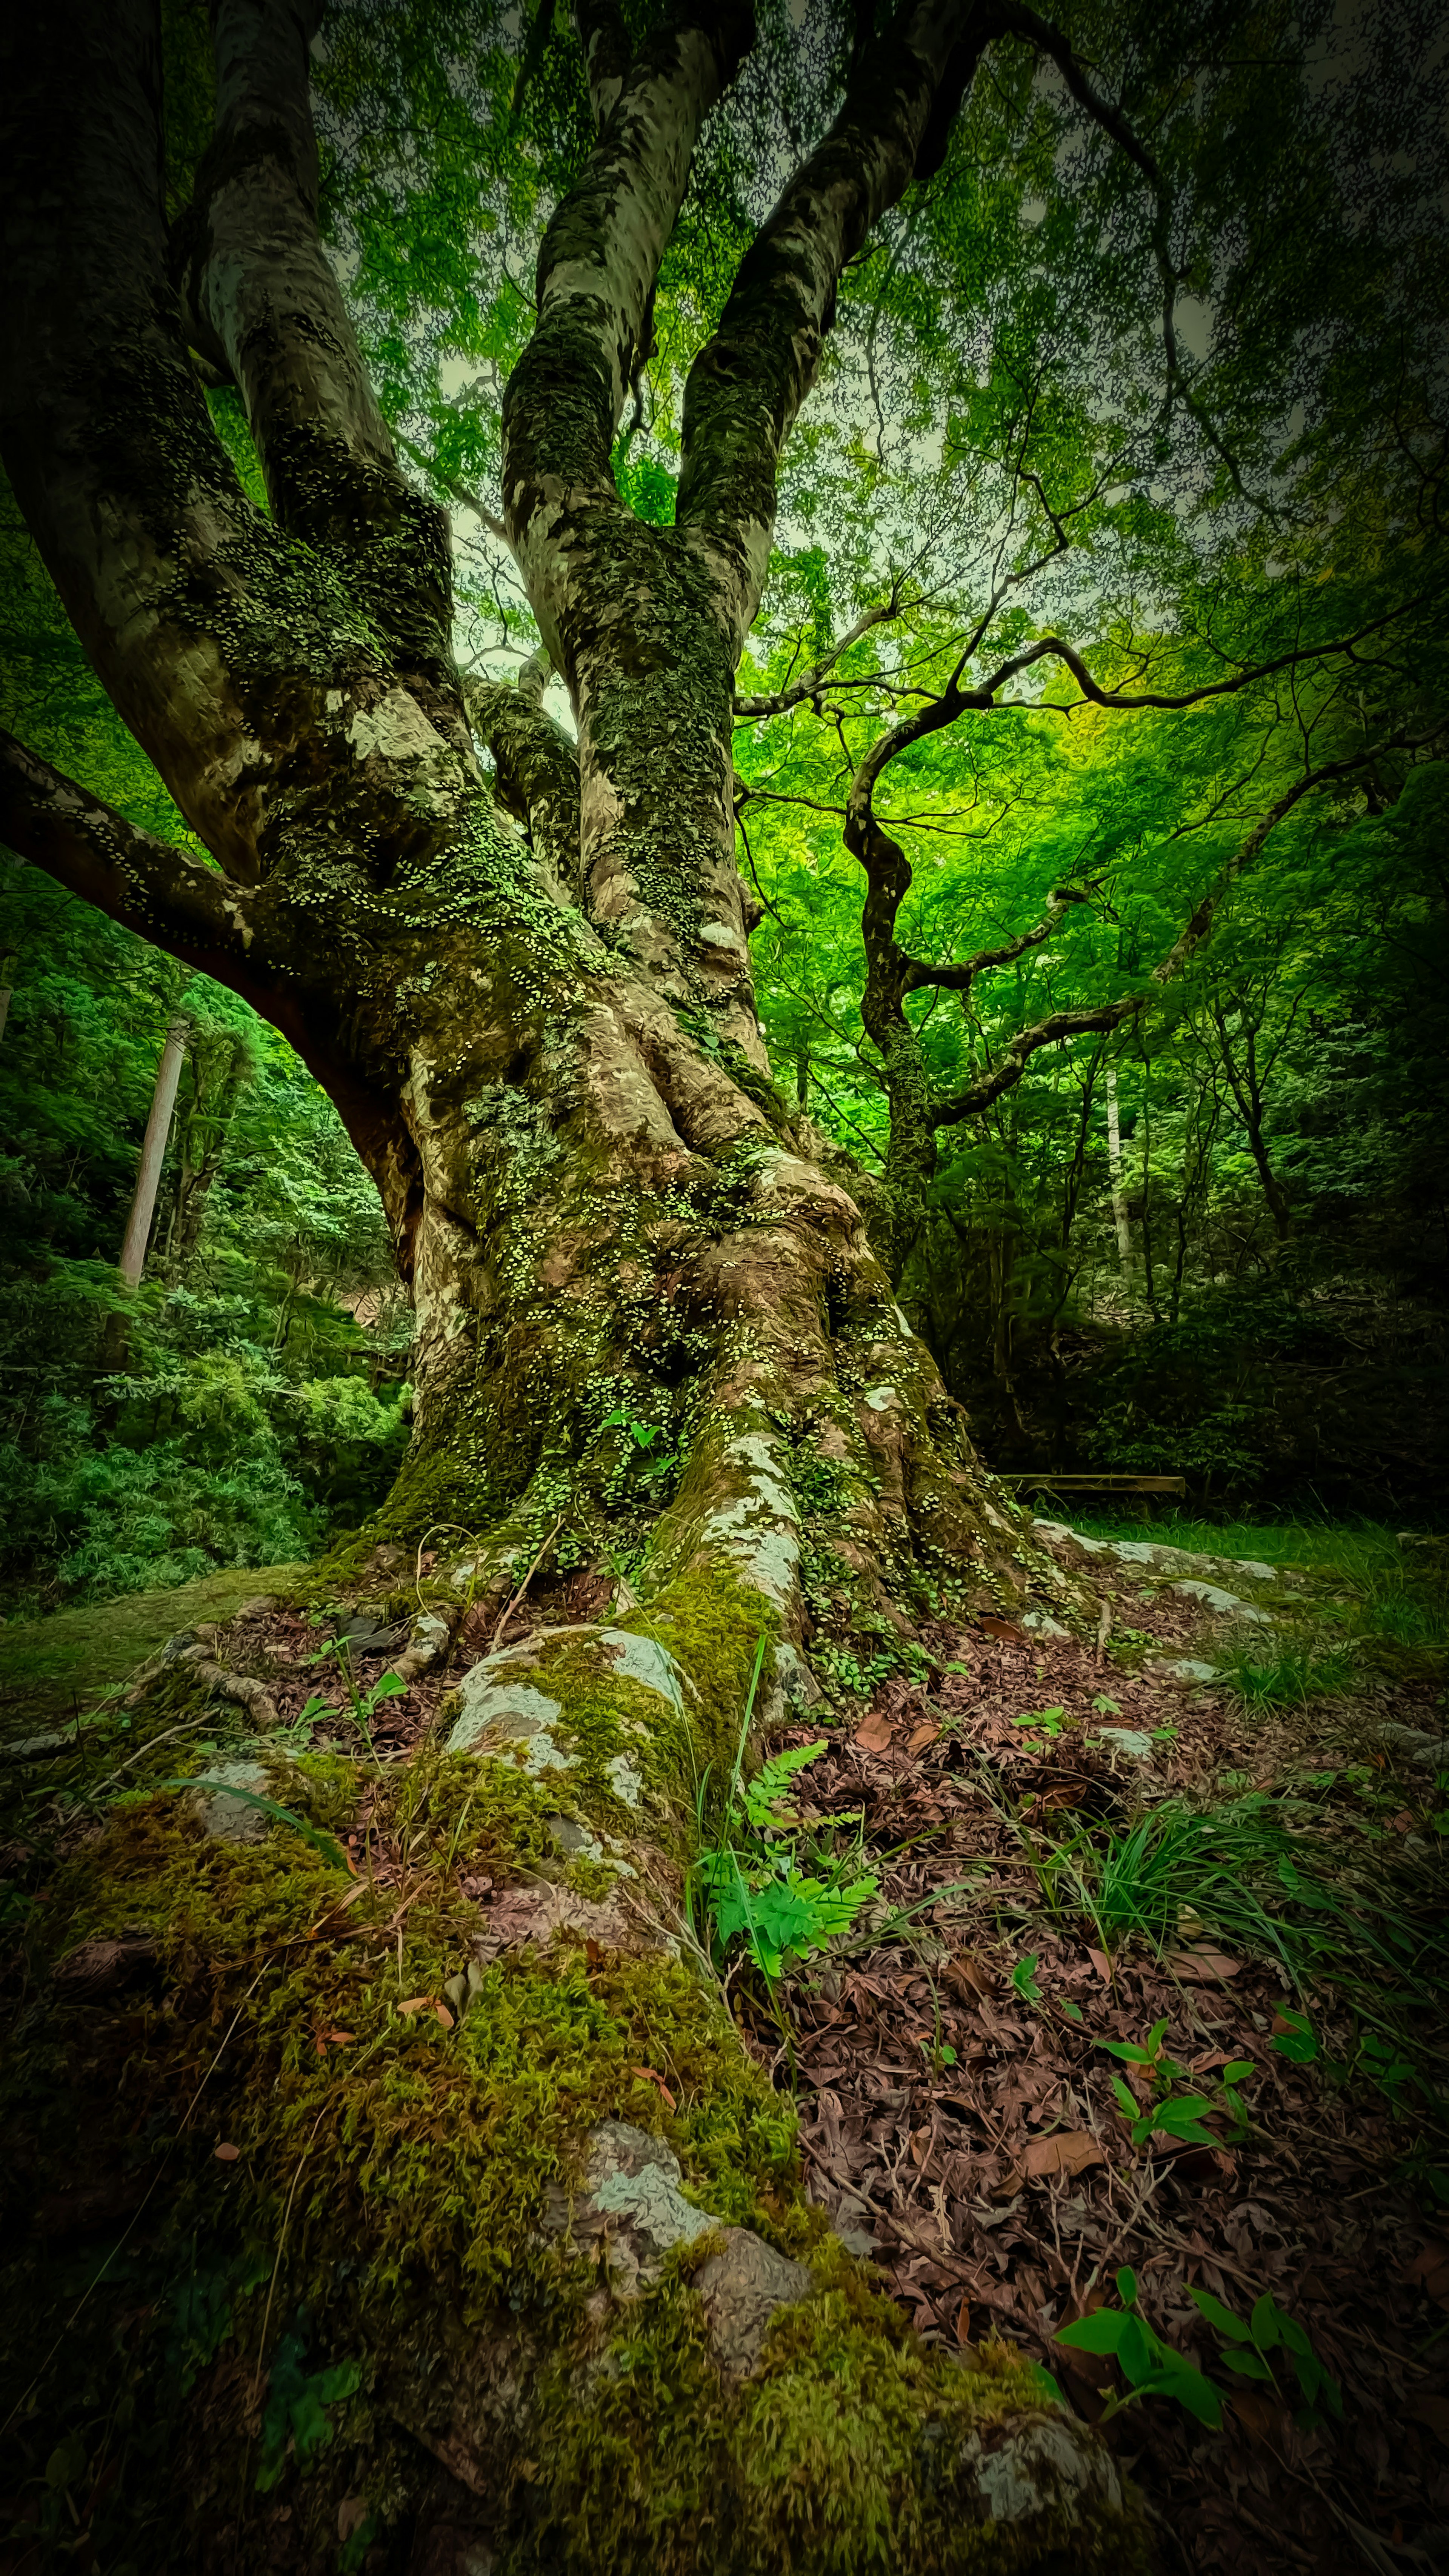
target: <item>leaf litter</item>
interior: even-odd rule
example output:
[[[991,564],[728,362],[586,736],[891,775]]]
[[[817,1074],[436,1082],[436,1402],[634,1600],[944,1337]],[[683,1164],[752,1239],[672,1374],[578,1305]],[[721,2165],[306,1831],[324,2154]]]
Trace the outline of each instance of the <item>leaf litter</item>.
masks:
[[[1112,2360],[1057,2341],[1065,2326],[1116,2305],[1115,2275],[1132,2278],[1146,2335],[1221,2392],[1221,2430],[1159,2397],[1117,2413],[1103,2432],[1146,2497],[1164,2566],[1230,2576],[1449,2566],[1449,2207],[1436,2219],[1425,2150],[1424,2105],[1366,2077],[1358,2014],[1331,1980],[1315,1987],[1309,2009],[1277,1963],[1232,1951],[1186,1907],[1163,1956],[1125,1941],[1110,1956],[1084,1921],[1050,1920],[1022,1832],[1119,1830],[1147,1807],[1317,1786],[1307,1825],[1358,1859],[1367,1830],[1353,1798],[1324,1798],[1324,1746],[1346,1744],[1327,1783],[1374,1775],[1364,1723],[1387,1715],[1428,1723],[1424,1692],[1380,1688],[1312,1713],[1253,1715],[1212,1687],[1189,1693],[1147,1672],[1112,1669],[1073,1637],[1044,1639],[998,1619],[922,1632],[933,1662],[929,1687],[893,1677],[811,1770],[812,1818],[826,1833],[832,1813],[859,1835],[881,1890],[853,1936],[785,1978],[775,2004],[787,2016],[809,2188],[928,2341],[949,2351],[1000,2335],[1052,2372],[1068,2404],[1097,2423],[1122,2397]],[[1226,2346],[1198,2306],[1274,2303],[1341,2392],[1343,2420],[1296,2421],[1293,2376]],[[1138,1638],[1179,1650],[1195,1621],[1175,1602],[1131,1603]],[[1161,2061],[1178,2069],[1165,2130],[1142,2044],[1162,2024]],[[746,2019],[747,2037],[780,2070],[774,2015]]]

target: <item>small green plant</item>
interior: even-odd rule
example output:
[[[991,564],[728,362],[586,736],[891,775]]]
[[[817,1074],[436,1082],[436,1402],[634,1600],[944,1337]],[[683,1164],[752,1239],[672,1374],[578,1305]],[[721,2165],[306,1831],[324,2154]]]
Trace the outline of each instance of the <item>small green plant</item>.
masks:
[[[1408,2108],[1407,2093],[1418,2087],[1415,2068],[1392,2040],[1369,2030],[1360,2037],[1357,2065],[1383,2095],[1394,2117],[1402,2117]]]
[[[304,2464],[333,2439],[334,2427],[325,2410],[357,2392],[362,2380],[362,2365],[351,2360],[309,2374],[305,2367],[309,2322],[305,2309],[299,2312],[296,2330],[282,2338],[273,2361],[262,2424],[261,2461],[255,2481],[258,2492],[270,2492],[281,2480],[289,2453]]]
[[[1306,2014],[1280,2006],[1276,2017],[1284,2026],[1274,2032],[1270,2043],[1273,2049],[1291,2062],[1305,2064],[1314,2062],[1320,2055],[1319,2044]]]
[[[1296,2419],[1301,2430],[1317,2429],[1324,2423],[1319,2402],[1335,2419],[1343,2417],[1341,2390],[1318,2359],[1305,2330],[1278,2308],[1270,2294],[1259,2298],[1245,2321],[1208,2292],[1191,2286],[1189,2293],[1202,2315],[1223,2341],[1222,2363],[1241,2377],[1268,2383],[1278,2390],[1278,2379],[1268,2355],[1278,2350],[1291,2360],[1303,2402]]]
[[[772,1985],[780,1976],[788,1958],[804,1958],[850,1930],[861,1909],[878,1891],[874,1874],[850,1875],[854,1853],[817,1855],[814,1870],[800,1867],[800,1816],[788,1799],[791,1781],[826,1750],[826,1739],[784,1750],[767,1761],[747,1784],[742,1777],[743,1758],[765,1650],[762,1639],[756,1657],[723,1818],[717,1839],[700,1847],[686,1887],[692,1921],[698,1905],[704,1936],[718,1966],[734,1941]],[[708,1774],[697,1796],[701,1828]]]
[[[1221,2395],[1215,2385],[1173,2348],[1163,2343],[1140,2313],[1136,2275],[1125,2266],[1115,2276],[1123,2306],[1119,2309],[1102,2308],[1057,2331],[1054,2340],[1070,2348],[1113,2358],[1128,2384],[1126,2394],[1110,2391],[1100,2420],[1105,2423],[1128,2406],[1155,2395],[1172,2399],[1212,2431],[1221,2427]]]
[[[1114,2096],[1131,2129],[1133,2143],[1140,2148],[1158,2131],[1184,2143],[1219,2145],[1220,2137],[1204,2125],[1206,2115],[1225,2111],[1236,2135],[1245,2134],[1250,2120],[1237,2086],[1256,2069],[1250,2059],[1229,2060],[1221,2070],[1216,2099],[1203,2093],[1169,2094],[1164,2088],[1189,2080],[1191,2071],[1171,2058],[1162,2046],[1168,2024],[1165,2017],[1154,2025],[1145,2044],[1098,2039],[1096,2045],[1137,2071],[1163,2098],[1154,2098],[1145,2109],[1120,2075],[1112,2078]]]
[[[599,1425],[602,1430],[618,1430],[623,1436],[625,1461],[639,1467],[646,1488],[652,1493],[666,1484],[680,1463],[679,1452],[656,1446],[665,1439],[664,1426],[633,1417],[624,1408],[616,1408]]]
[[[1019,1728],[1042,1731],[1050,1740],[1058,1737],[1071,1722],[1064,1707],[1059,1705],[1044,1709],[1015,1716],[1011,1722]]]
[[[1043,2001],[1042,1991],[1035,1975],[1038,1964],[1039,1954],[1028,1954],[1016,1963],[1012,1972],[1011,1982],[1013,1990],[1018,1997],[1032,2005],[1039,2005]]]
[[[380,1774],[381,1764],[373,1743],[371,1724],[380,1705],[405,1692],[408,1686],[398,1674],[386,1670],[364,1693],[360,1687],[353,1659],[352,1641],[345,1634],[332,1639],[307,1660],[309,1666],[335,1656],[348,1703],[346,1711],[365,1744],[369,1759]],[[324,1697],[313,1693],[292,1725],[310,1730],[323,1716],[340,1714]]]

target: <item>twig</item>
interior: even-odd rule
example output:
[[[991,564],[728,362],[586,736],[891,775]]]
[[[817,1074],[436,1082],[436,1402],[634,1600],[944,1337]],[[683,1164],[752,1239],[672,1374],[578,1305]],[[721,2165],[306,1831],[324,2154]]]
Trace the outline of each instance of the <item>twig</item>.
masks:
[[[294,2174],[286,2205],[273,2268],[259,2345],[257,2369],[249,2402],[255,2406],[259,2399],[267,2335],[277,2279],[285,2245],[291,2210],[302,2171],[329,2104],[324,2101]]]
[[[495,1629],[489,1650],[490,1654],[497,1651],[507,1622],[524,1598],[531,1582],[562,1527],[563,1515],[559,1516],[552,1530],[544,1540],[516,1592],[504,1608]]]

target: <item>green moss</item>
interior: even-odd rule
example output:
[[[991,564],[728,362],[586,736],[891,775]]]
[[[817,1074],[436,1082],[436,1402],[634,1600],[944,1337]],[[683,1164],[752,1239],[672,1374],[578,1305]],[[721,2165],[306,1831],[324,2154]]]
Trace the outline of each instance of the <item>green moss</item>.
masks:
[[[44,1619],[9,1622],[0,1633],[0,1686],[5,1691],[5,1733],[23,1733],[38,1722],[72,1713],[78,1699],[83,1710],[186,1627],[230,1619],[245,1600],[268,1593],[290,1601],[301,1596],[307,1569],[285,1565],[227,1569],[178,1588],[139,1593],[98,1605],[55,1613]]]
[[[759,2375],[740,2386],[720,2381],[686,2263],[622,2318],[581,2370],[577,2354],[560,2359],[543,2382],[541,2430],[504,2500],[502,2566],[510,2576],[583,2565],[606,2576],[1020,2576],[1141,2576],[1149,2562],[1136,2514],[1051,2507],[1025,2526],[973,2519],[970,2447],[980,2432],[1038,2402],[1030,2369],[1007,2346],[982,2347],[966,2370],[921,2349],[896,2310],[853,2275],[776,2321]]]

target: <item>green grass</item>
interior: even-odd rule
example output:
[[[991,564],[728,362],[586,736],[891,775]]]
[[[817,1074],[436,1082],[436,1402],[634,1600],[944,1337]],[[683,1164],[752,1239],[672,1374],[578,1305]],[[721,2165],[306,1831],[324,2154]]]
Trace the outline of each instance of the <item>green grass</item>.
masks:
[[[1354,1583],[1405,1571],[1410,1559],[1393,1527],[1386,1523],[1305,1518],[1213,1520],[1179,1512],[1108,1512],[1072,1512],[1072,1525],[1100,1538],[1137,1539],[1223,1558],[1260,1560],[1297,1569],[1321,1569]]]
[[[106,1603],[57,1612],[46,1618],[0,1625],[0,1736],[14,1738],[88,1709],[102,1692],[120,1681],[179,1630],[204,1622],[228,1620],[244,1600],[266,1593],[285,1593],[305,1569],[295,1565],[225,1569],[179,1588],[131,1594]]]
[[[1449,1649],[1449,1575],[1443,1541],[1437,1549],[1404,1549],[1394,1528],[1386,1523],[1305,1518],[1213,1521],[1176,1512],[1153,1515],[1139,1511],[1114,1515],[1104,1511],[1074,1515],[1074,1525],[1094,1537],[1138,1539],[1226,1559],[1255,1559],[1321,1579],[1302,1605],[1321,1618],[1331,1594],[1351,1637],[1414,1654],[1437,1656]],[[1276,1687],[1249,1687],[1240,1694],[1259,1705],[1284,1704],[1342,1685],[1341,1678],[1317,1678],[1300,1688],[1315,1658],[1300,1656],[1305,1671],[1294,1677],[1281,1673]]]
[[[1285,1645],[1272,1652],[1239,1643],[1218,1655],[1218,1672],[1246,1709],[1257,1711],[1306,1705],[1311,1699],[1345,1690],[1352,1682],[1352,1660],[1346,1649],[1338,1648],[1319,1655],[1306,1648]]]

